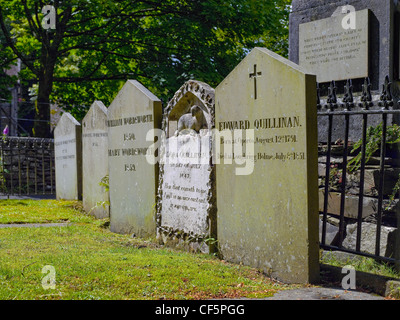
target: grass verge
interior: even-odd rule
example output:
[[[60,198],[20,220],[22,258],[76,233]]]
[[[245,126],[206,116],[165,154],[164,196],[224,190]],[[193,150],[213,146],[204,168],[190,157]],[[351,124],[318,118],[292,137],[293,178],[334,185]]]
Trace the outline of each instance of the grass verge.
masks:
[[[111,233],[106,226],[107,220],[96,220],[82,213],[79,202],[7,200],[0,202],[0,223],[50,222],[71,221],[71,225],[64,227],[30,228],[8,228],[0,229],[0,300],[19,299],[80,299],[120,300],[125,299],[197,299],[246,297],[251,298],[260,298],[272,296],[275,292],[294,287],[272,281],[258,270],[225,262],[209,255],[188,253],[160,247],[152,240],[133,239],[129,236]],[[44,289],[42,283],[48,274],[41,272],[45,265],[54,266],[56,285],[55,289]]]
[[[34,223],[53,223],[69,221],[72,222],[90,222],[94,219],[84,213],[81,203],[77,201],[38,200],[0,200],[0,224],[11,224]]]
[[[374,259],[366,257],[352,255],[348,255],[337,252],[332,252],[327,251],[323,255],[321,259],[321,263],[337,267],[352,266],[357,271],[383,276],[394,278],[400,278],[400,273],[395,269],[394,265],[389,263],[379,262]]]

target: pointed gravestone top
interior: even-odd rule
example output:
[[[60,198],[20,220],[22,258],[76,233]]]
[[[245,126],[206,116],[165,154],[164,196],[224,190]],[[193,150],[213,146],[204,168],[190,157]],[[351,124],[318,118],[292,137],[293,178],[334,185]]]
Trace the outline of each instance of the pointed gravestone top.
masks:
[[[97,121],[97,119],[101,119],[107,116],[108,111],[106,106],[104,105],[102,101],[95,101],[91,106],[87,113],[82,121],[82,123],[83,127],[87,129],[91,128],[92,129],[101,128],[103,129],[106,124],[106,121]]]
[[[73,126],[80,126],[80,124],[70,113],[66,112],[61,116],[61,117],[55,129],[54,128],[55,133],[60,134],[64,132],[73,132],[74,128]]]

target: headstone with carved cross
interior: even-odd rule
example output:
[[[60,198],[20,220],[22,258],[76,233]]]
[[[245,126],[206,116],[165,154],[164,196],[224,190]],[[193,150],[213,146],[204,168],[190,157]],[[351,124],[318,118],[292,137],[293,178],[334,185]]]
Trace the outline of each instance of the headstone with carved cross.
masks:
[[[319,273],[317,157],[316,100],[316,79],[297,65],[264,48],[255,48],[248,55],[215,90],[215,122],[217,128],[240,128],[240,123],[246,123],[246,136],[243,132],[243,145],[253,143],[254,147],[254,170],[246,175],[238,175],[235,165],[227,163],[222,158],[216,169],[217,199],[218,214],[217,219],[218,241],[221,253],[226,260],[253,266],[263,270],[286,282],[303,283],[317,281]],[[226,141],[221,146],[224,150],[231,141]],[[248,155],[246,148],[244,155]]]

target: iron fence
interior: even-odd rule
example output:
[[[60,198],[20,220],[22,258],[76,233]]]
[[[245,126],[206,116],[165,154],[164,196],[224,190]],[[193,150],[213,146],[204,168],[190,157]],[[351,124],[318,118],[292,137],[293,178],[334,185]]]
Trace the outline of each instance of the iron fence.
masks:
[[[5,195],[55,195],[55,175],[54,152],[54,140],[42,138],[10,137],[4,137],[0,139],[0,157],[1,161],[0,176],[0,194]]]
[[[397,161],[389,161],[387,153],[388,115],[393,118],[400,114],[400,110],[393,109],[394,103],[391,91],[391,84],[387,76],[381,92],[374,95],[371,92],[371,83],[369,78],[365,78],[360,97],[354,98],[352,80],[346,80],[343,97],[340,101],[337,95],[337,88],[335,82],[330,83],[326,100],[321,100],[320,85],[317,86],[317,95],[318,119],[327,124],[324,128],[319,127],[319,131],[327,129],[326,140],[319,144],[319,159],[325,160],[325,164],[322,168],[320,176],[324,174],[324,179],[320,179],[320,187],[323,206],[320,205],[322,224],[320,232],[320,247],[327,250],[342,251],[368,257],[387,262],[395,262],[398,257],[392,253],[388,256],[385,252],[381,252],[382,217],[384,209],[384,201],[388,202],[388,195],[383,191],[386,182],[385,175],[389,163],[394,166],[398,165]],[[369,161],[371,137],[367,134],[370,126],[369,121],[374,116],[375,122],[378,116],[380,138],[374,142],[379,146],[374,154],[379,161],[376,166],[376,170],[379,174],[375,191],[377,203],[374,223],[376,223],[375,242],[375,252],[369,252],[361,248],[363,221],[363,216],[365,192],[365,179],[366,165]],[[338,231],[334,241],[327,241],[327,230],[328,218],[331,214],[329,207],[330,195],[335,181],[332,178],[334,169],[336,174],[339,161],[341,172],[340,177],[337,182],[337,193],[340,197],[340,208],[336,214],[336,222],[338,219]],[[349,180],[349,164],[357,155],[358,159],[357,175],[358,183],[358,204],[356,217],[348,218],[346,214],[346,205]],[[347,247],[343,245],[349,220],[357,225],[355,247]],[[357,144],[349,140],[351,119],[356,116],[362,122],[356,121],[356,125],[360,131],[360,139]],[[340,146],[339,154],[340,160],[335,163],[332,160],[333,147]],[[337,140],[339,134],[333,124],[336,117],[340,117],[341,129],[341,138]],[[396,189],[391,197],[391,201],[396,201]],[[397,215],[394,213],[395,219],[394,225],[397,229]],[[396,159],[396,149],[392,155]]]

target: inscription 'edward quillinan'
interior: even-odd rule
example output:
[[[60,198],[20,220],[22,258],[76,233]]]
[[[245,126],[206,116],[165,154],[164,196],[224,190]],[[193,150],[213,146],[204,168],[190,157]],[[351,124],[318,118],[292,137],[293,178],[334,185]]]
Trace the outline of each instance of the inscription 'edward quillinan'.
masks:
[[[288,128],[292,128],[301,127],[300,118],[299,116],[293,116],[289,117],[280,117],[272,118],[258,119],[254,120],[253,124],[253,128],[258,129],[267,129]],[[240,120],[236,121],[228,121],[219,123],[219,130],[246,130],[251,128],[251,124],[249,120]]]

